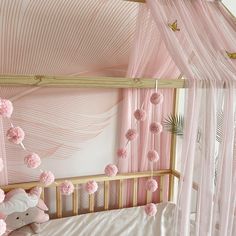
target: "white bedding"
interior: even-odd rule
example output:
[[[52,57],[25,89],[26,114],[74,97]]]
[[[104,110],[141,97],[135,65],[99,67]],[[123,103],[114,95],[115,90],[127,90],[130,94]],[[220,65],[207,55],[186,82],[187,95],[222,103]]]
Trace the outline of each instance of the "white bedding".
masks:
[[[175,205],[172,203],[161,203],[157,205],[157,213],[155,217],[148,217],[145,213],[143,207],[139,207],[123,209],[119,210],[113,210],[102,212],[93,213],[76,216],[54,220],[50,220],[49,222],[42,224],[40,236],[169,236],[172,234],[170,232],[173,224],[172,219],[173,219],[172,215],[174,211]]]

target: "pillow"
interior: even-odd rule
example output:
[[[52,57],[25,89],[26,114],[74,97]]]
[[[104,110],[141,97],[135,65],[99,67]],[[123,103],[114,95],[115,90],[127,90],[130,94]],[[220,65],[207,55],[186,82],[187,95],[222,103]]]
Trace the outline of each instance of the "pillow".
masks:
[[[15,189],[11,191],[6,194],[5,199],[0,205],[0,218],[4,219],[7,225],[7,232],[3,236],[8,235],[13,231],[23,227],[27,225],[30,225],[32,229],[35,233],[39,232],[39,228],[37,224],[43,223],[49,220],[49,215],[45,213],[48,209],[44,202],[40,198],[41,193],[43,188],[36,187],[32,189],[27,193],[22,189]]]

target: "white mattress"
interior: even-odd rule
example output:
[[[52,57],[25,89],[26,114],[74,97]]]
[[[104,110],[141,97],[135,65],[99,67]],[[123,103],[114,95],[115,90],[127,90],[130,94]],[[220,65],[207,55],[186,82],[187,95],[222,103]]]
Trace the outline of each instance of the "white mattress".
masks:
[[[65,218],[52,220],[43,224],[42,223],[40,236],[145,236],[171,236],[170,231],[172,227],[172,222],[175,205],[172,203],[161,203],[157,205],[157,213],[155,217],[148,217],[145,213],[143,207],[127,208],[128,209],[114,210],[87,214]]]

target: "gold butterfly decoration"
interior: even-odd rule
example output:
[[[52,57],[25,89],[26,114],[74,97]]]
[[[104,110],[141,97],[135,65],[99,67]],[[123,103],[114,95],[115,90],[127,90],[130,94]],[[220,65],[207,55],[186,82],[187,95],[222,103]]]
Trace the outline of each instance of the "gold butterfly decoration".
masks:
[[[226,52],[227,54],[230,59],[236,59],[236,51],[235,53],[231,53],[227,51]]]
[[[169,28],[173,31],[176,32],[176,31],[180,31],[180,30],[177,25],[177,20],[172,23],[173,24],[168,23]]]

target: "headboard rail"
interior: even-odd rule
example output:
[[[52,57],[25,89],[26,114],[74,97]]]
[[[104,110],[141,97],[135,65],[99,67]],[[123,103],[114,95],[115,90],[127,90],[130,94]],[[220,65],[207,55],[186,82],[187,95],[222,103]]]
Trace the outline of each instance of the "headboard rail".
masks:
[[[72,215],[79,215],[79,201],[77,185],[82,185],[86,183],[91,180],[93,180],[99,183],[102,183],[104,188],[103,199],[103,210],[109,210],[110,202],[109,198],[112,184],[116,183],[117,193],[117,205],[119,209],[124,208],[124,198],[123,200],[125,186],[128,180],[130,186],[132,189],[132,198],[131,205],[134,207],[138,205],[138,182],[140,179],[151,178],[149,177],[158,178],[159,176],[160,184],[159,192],[161,196],[162,190],[162,177],[166,176],[170,176],[173,172],[169,169],[164,169],[156,171],[150,172],[151,171],[139,172],[125,173],[119,174],[113,177],[108,177],[104,175],[81,176],[77,177],[56,179],[54,183],[47,187],[43,186],[40,182],[32,182],[12,184],[0,187],[6,192],[10,191],[11,189],[20,188],[27,190],[33,187],[38,186],[42,187],[43,191],[41,197],[43,200],[45,197],[45,190],[52,189],[56,190],[55,198],[56,206],[56,217],[59,218],[63,217],[63,205],[62,196],[60,190],[59,185],[66,180],[71,181],[76,188],[72,196]],[[95,194],[88,194],[89,208],[89,212],[93,212],[96,211],[95,206]],[[146,203],[152,202],[153,193],[146,191]],[[49,209],[49,214],[51,213]],[[160,199],[162,198],[160,195]]]

